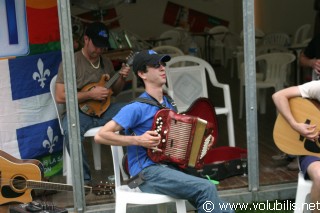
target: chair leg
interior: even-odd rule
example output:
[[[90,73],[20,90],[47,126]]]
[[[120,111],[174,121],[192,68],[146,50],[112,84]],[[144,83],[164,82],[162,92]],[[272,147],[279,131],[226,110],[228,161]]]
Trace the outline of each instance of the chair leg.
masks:
[[[66,147],[64,145],[63,152],[63,175],[66,176],[66,183],[70,185],[72,185],[72,178],[71,163],[71,159]]]
[[[160,213],[166,213],[167,211],[167,207],[166,203],[161,203],[163,204],[158,204],[157,207],[157,212]]]
[[[260,114],[265,114],[266,112],[266,89],[260,89],[261,92],[259,92],[259,97],[257,97],[261,100],[259,100],[260,108]]]
[[[115,213],[126,213],[127,203],[121,202],[117,199],[116,198]]]
[[[235,147],[235,143],[234,128],[233,117],[231,112],[230,111],[227,115],[227,120],[228,132],[229,146],[234,147]]]
[[[295,202],[296,207],[294,211],[294,213],[302,213],[304,212],[302,208],[304,203],[306,203],[306,198],[307,196],[310,192],[310,187],[306,186],[305,180],[304,180],[302,175],[299,174],[297,188]]]
[[[184,200],[177,200],[176,203],[176,209],[177,213],[183,213],[187,212],[186,209],[186,205]]]
[[[90,141],[92,142],[92,149],[94,161],[95,170],[101,170],[101,145],[94,142],[94,140]]]
[[[243,111],[243,100],[244,98],[243,94],[244,90],[243,92],[243,87],[244,86],[240,85],[240,89],[239,100],[239,119],[243,118],[242,117]]]

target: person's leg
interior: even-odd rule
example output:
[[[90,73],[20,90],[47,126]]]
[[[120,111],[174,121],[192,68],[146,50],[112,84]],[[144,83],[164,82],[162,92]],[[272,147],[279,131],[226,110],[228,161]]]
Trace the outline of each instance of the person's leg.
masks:
[[[97,119],[96,122],[98,123],[94,124],[98,126],[102,126],[104,125],[112,119],[119,111],[122,107],[126,105],[126,103],[111,103],[107,109],[105,113],[102,114],[101,118]]]
[[[218,196],[216,188],[212,183],[205,179],[189,175],[164,165],[154,165],[146,168],[142,170],[142,174],[145,180],[143,184],[139,186],[140,190],[144,192],[163,194],[176,198],[188,200],[191,203],[196,207],[199,213],[206,212],[206,208],[215,208],[211,212],[217,213],[228,212],[235,212],[229,208],[231,207],[226,205],[226,203],[221,200]]]

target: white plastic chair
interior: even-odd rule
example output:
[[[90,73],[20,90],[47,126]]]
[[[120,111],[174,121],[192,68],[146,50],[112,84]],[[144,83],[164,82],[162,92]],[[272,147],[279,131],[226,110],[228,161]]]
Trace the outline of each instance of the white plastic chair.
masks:
[[[192,40],[190,33],[184,29],[179,27],[177,27],[175,28],[164,32],[158,37],[163,38],[171,38],[171,39],[159,42],[159,44],[158,46],[168,45],[177,47],[183,51],[183,52],[187,52],[190,44]]]
[[[305,25],[301,25],[296,31],[293,38],[292,45],[290,46],[298,46],[305,42],[307,39],[311,39],[311,33],[310,35],[311,28],[311,24],[303,24]]]
[[[287,78],[287,71],[289,66],[296,58],[294,54],[287,52],[275,52],[271,53],[256,56],[256,64],[263,66],[257,66],[257,71],[261,70],[257,74],[256,85],[259,101],[258,107],[261,114],[265,113],[266,109],[266,89],[270,88],[274,88],[275,91],[282,89],[287,81],[286,76]],[[244,93],[243,87],[245,86],[244,78],[244,74],[243,65],[241,67],[239,75],[240,80],[239,97],[239,118],[242,118],[243,105]]]
[[[262,42],[262,40],[265,35],[265,34],[261,29],[257,28],[255,28],[255,43],[257,46],[261,44]],[[243,35],[243,29],[240,33],[240,39],[242,43],[243,46],[243,38],[244,40]]]
[[[308,203],[307,198],[308,194],[310,194],[311,189],[312,185],[312,181],[310,180],[305,180],[303,176],[303,173],[300,171],[298,174],[298,181],[296,194],[295,203],[296,207],[294,211],[294,213],[301,213],[305,212],[302,208],[306,202],[307,203]]]
[[[128,181],[128,177],[124,170],[122,166],[123,154],[123,146],[111,146],[113,161],[115,180],[115,194],[116,198],[115,213],[125,213],[127,208],[127,204],[131,204],[150,205],[158,204],[158,212],[166,212],[166,203],[175,202],[176,204],[176,209],[177,213],[186,213],[186,209],[185,200],[172,198],[172,197],[165,195],[140,192],[139,188],[131,189],[127,185],[121,184],[120,170],[124,181]]]
[[[165,41],[161,41],[159,44],[160,46],[163,45],[167,45],[174,46],[179,48],[181,43],[181,36],[180,32],[174,29],[166,31],[162,33],[161,33],[159,37],[162,38],[172,38],[170,39]]]
[[[227,119],[229,146],[235,146],[234,128],[233,119],[232,106],[231,101],[230,90],[229,85],[220,83],[217,79],[214,70],[210,64],[203,59],[187,55],[182,56],[178,56],[171,59],[167,64],[166,74],[167,76],[168,94],[174,99],[177,106],[179,112],[186,111],[190,105],[193,101],[200,97],[208,97],[207,81],[206,77],[206,73],[208,74],[211,84],[215,87],[221,88],[223,92],[224,102],[224,107],[215,107],[216,114],[219,115],[223,114],[226,115]],[[176,63],[184,63],[189,66],[174,67]]]
[[[236,56],[237,50],[238,52],[238,47],[242,45],[241,44],[240,36],[234,33],[230,32],[226,35],[225,42],[225,67],[228,68],[228,64],[230,64],[230,76],[233,77],[235,68]]]
[[[305,47],[306,47],[311,40],[312,38],[310,31],[311,33],[311,25],[309,24],[303,24],[305,25],[301,25],[296,31],[294,35],[292,43],[290,47],[295,53],[298,58]],[[296,74],[297,84],[300,84],[301,72],[300,62],[298,59],[296,62]]]
[[[162,46],[157,46],[153,48],[153,50],[160,54],[167,54],[171,56],[172,57],[181,56],[179,55],[184,55],[184,52],[180,49],[177,47],[169,45],[160,45]]]
[[[208,33],[212,34],[211,38],[209,38],[209,40],[212,39],[213,41],[211,44],[209,43],[212,49],[213,57],[212,55],[213,60],[212,60],[213,62],[217,61],[221,62],[219,63],[224,66],[225,62],[225,47],[224,40],[229,30],[227,27],[220,25],[222,26],[216,26],[210,29],[209,29]]]
[[[61,124],[62,114],[65,110],[65,105],[56,103],[55,98],[55,87],[56,77],[58,76],[54,76],[51,81],[50,84],[50,91],[55,107],[60,127],[61,133],[63,136],[63,129]],[[72,179],[71,166],[70,156],[67,150],[66,146],[64,146],[63,151],[63,173],[66,177],[67,179],[66,183],[70,184],[72,183]],[[101,170],[101,145],[96,143],[92,140],[92,148],[94,160],[95,170]],[[89,129],[84,135],[84,137],[94,137],[94,135],[98,132],[101,127],[94,127],[96,128]]]
[[[291,40],[288,34],[279,32],[281,33],[270,33],[265,35],[262,40],[262,45],[277,45],[286,47],[290,46],[291,42]]]

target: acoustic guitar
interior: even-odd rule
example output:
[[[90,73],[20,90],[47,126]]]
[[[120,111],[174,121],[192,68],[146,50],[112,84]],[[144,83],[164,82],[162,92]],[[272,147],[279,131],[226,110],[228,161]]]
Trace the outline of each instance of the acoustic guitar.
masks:
[[[82,112],[90,116],[100,117],[107,109],[109,106],[111,101],[111,97],[113,93],[112,90],[111,90],[106,100],[101,101],[95,100],[88,100],[79,104],[79,107]],[[104,74],[98,82],[88,84],[79,91],[84,92],[89,91],[97,86],[101,86],[110,89],[113,84],[117,81],[120,76],[119,72],[116,72],[108,81],[108,78]],[[126,66],[131,66],[133,62],[134,57],[137,53],[138,52],[134,53],[131,52],[129,56],[127,57]]]
[[[276,145],[279,149],[285,153],[292,155],[308,155],[320,157],[320,141],[312,141],[307,139],[291,128],[289,124],[283,117],[279,112],[274,127],[273,135],[274,141]],[[297,122],[311,124],[316,124],[319,132],[320,124],[320,103],[314,100],[298,97],[289,99],[290,108],[294,117]]]
[[[43,167],[40,161],[35,159],[23,160],[18,159],[12,156],[7,153],[0,150],[0,205],[13,202],[24,203],[28,203],[32,201],[32,197],[31,192],[34,189],[40,189],[62,191],[73,191],[73,186],[65,184],[48,182],[42,181],[43,173]],[[113,184],[105,185],[100,184],[95,187],[91,187],[87,186],[84,187],[86,194],[93,193],[97,195],[101,195],[112,194],[114,186]]]

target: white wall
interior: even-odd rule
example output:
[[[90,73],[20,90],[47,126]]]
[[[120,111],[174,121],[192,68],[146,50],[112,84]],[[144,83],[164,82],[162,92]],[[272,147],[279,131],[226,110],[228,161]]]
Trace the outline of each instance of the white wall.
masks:
[[[256,25],[267,33],[283,31],[292,34],[301,25],[307,23],[314,23],[315,12],[313,9],[313,0],[255,0],[256,12]],[[168,1],[164,0],[136,0],[136,4],[123,4],[116,7],[117,13],[123,17],[120,21],[121,27],[141,36],[143,38],[156,37],[162,32],[173,27],[162,23],[163,15]],[[242,0],[171,0],[171,2],[178,4],[183,5],[203,13],[221,18],[229,21],[231,30],[235,32],[240,32],[242,29]]]
[[[164,24],[163,23],[163,15],[168,1],[164,0],[137,0],[137,4],[123,4],[117,7],[116,8],[118,14],[124,16],[120,21],[121,27],[141,36],[144,38],[153,37],[157,37],[160,33],[174,27]],[[235,20],[236,10],[241,10],[241,8],[234,7],[233,0],[184,0],[182,3],[182,0],[171,0],[171,2],[181,5],[183,5],[197,11],[223,19],[230,21],[230,27],[235,28],[236,23]]]
[[[293,35],[295,31],[300,25],[308,23],[314,24],[315,11],[313,9],[313,0],[255,0],[256,26],[263,30],[265,33],[274,32],[286,32]],[[122,4],[115,7],[118,15],[122,17],[120,21],[121,28],[127,30],[144,38],[157,37],[164,31],[172,28],[173,27],[162,23],[163,16],[168,0],[136,0],[136,4]],[[172,2],[177,4],[184,5],[194,10],[229,21],[229,26],[231,30],[237,33],[241,32],[242,28],[242,0],[169,0]],[[81,12],[77,8],[73,8],[76,14]]]
[[[260,18],[261,19],[256,21],[256,26],[260,26],[266,33],[271,32],[286,32],[290,34],[294,34],[295,30],[300,26],[308,23],[312,24],[312,31],[313,29],[315,13],[313,9],[314,0],[256,0],[257,12]]]

